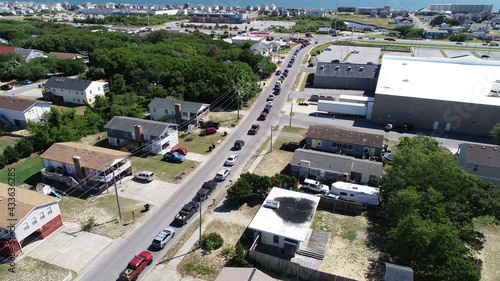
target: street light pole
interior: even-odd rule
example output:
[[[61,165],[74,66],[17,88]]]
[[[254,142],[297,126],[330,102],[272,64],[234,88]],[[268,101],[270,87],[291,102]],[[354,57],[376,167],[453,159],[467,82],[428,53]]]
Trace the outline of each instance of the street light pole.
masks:
[[[199,216],[199,247],[201,250],[202,244],[202,198],[200,197]]]

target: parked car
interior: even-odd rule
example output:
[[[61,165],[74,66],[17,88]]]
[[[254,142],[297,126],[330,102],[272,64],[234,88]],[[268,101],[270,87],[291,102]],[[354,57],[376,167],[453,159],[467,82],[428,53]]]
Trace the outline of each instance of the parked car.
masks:
[[[235,162],[238,158],[238,154],[234,153],[232,154],[230,154],[224,164],[226,166],[232,166],[236,163]]]
[[[484,54],[480,56],[482,57],[480,58],[490,58],[490,56],[486,54]]]
[[[152,245],[153,247],[163,249],[168,242],[175,236],[175,230],[171,228],[165,228],[157,234],[152,243]]]
[[[239,150],[241,150],[244,145],[245,145],[245,141],[241,140],[236,140],[234,144],[234,149]]]
[[[300,187],[303,190],[307,192],[311,192],[324,194],[328,194],[330,191],[329,186],[323,184],[318,181],[317,181],[310,179],[305,179],[303,183]]]
[[[214,134],[218,131],[217,130],[215,127],[211,127],[206,129],[205,129],[201,131],[200,135],[203,136]]]
[[[22,85],[27,85],[32,83],[32,81],[27,79],[20,82]]]
[[[364,37],[360,36],[356,39],[364,39],[362,38]]]
[[[338,59],[335,59],[330,61],[333,63],[340,63],[340,60]]]
[[[274,94],[270,94],[266,100],[267,101],[274,101],[275,97],[275,95]]]
[[[401,124],[389,123],[385,125],[384,129],[386,132],[393,131],[397,131],[403,133],[410,131],[414,129],[413,125],[409,124]]]
[[[282,71],[278,70],[278,72],[277,70],[275,75],[281,75]]]
[[[263,111],[259,116],[258,119],[259,120],[263,121],[267,119],[267,117],[268,113]]]
[[[13,86],[10,84],[5,84],[1,86],[0,85],[0,89],[3,90],[9,90],[13,89]]]
[[[463,43],[461,42],[456,42],[457,45],[463,45]]]
[[[174,148],[169,152],[176,152],[183,155],[187,155],[188,153],[187,149],[180,147],[178,148]]]
[[[219,129],[220,125],[219,123],[212,121],[208,121],[204,122],[201,122],[200,127],[200,128],[207,129],[205,128],[215,127],[213,128]]]
[[[155,176],[154,172],[150,171],[141,171],[134,174],[134,179],[138,180],[142,180],[145,181],[150,182],[154,180]]]
[[[300,143],[296,142],[286,142],[282,144],[281,149],[290,151],[294,151],[299,148],[300,148]]]
[[[352,50],[351,53],[357,54],[360,52],[357,50]]]
[[[269,113],[271,109],[271,106],[266,105],[264,109],[263,108],[263,112]]]
[[[282,72],[287,73],[289,73],[289,71],[290,70],[286,69]]]
[[[253,135],[257,134],[258,130],[259,132],[260,126],[259,124],[252,124],[251,128],[248,132],[249,135]]]
[[[184,162],[185,158],[185,156],[177,152],[169,152],[164,155],[164,159],[165,159],[168,161],[173,162],[180,163]]]
[[[231,171],[231,169],[226,167],[224,167],[220,169],[219,170],[215,176],[215,180],[219,181],[223,181],[230,175]]]

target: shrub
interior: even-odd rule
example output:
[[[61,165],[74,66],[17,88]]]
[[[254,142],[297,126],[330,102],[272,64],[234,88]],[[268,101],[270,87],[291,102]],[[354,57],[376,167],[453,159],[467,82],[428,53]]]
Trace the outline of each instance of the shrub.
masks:
[[[3,156],[7,159],[7,163],[10,164],[17,162],[20,158],[20,155],[18,151],[13,147],[9,145],[9,146],[6,147],[3,153]]]
[[[246,252],[242,244],[240,243],[238,243],[235,248],[235,254],[232,260],[234,266],[241,267],[252,267],[252,263],[251,265],[245,258],[246,256]]]
[[[209,250],[215,250],[221,247],[222,247],[223,243],[224,243],[223,239],[220,234],[213,232],[212,233],[204,234],[202,236],[202,242],[205,248]]]
[[[90,232],[95,226],[95,219],[93,216],[89,218],[83,228],[85,231]]]
[[[235,253],[235,247],[232,245],[226,245],[222,250],[222,254],[226,256],[233,256]]]
[[[31,141],[27,139],[21,139],[16,143],[14,148],[18,151],[20,158],[26,158],[30,156],[34,151],[34,147],[32,141]]]

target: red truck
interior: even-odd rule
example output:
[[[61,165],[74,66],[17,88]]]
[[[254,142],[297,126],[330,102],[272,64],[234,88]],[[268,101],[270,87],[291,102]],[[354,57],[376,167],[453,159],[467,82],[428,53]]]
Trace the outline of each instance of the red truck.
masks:
[[[125,270],[124,269],[120,275],[119,280],[124,280],[128,281],[137,280],[137,279],[139,275],[146,267],[147,266],[151,264],[153,260],[153,254],[147,251],[144,251],[140,253],[140,254],[135,256],[128,264]]]

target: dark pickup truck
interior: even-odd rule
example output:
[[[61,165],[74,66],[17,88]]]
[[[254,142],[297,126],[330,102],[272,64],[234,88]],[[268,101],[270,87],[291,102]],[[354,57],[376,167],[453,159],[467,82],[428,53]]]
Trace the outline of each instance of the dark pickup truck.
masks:
[[[197,202],[191,201],[191,202],[183,206],[179,213],[175,216],[174,220],[178,223],[183,225],[187,223],[192,216],[198,211],[199,207],[199,203]]]
[[[212,180],[205,182],[202,187],[197,193],[196,197],[201,201],[208,199],[212,192],[216,187],[217,186],[217,182],[215,180]]]

